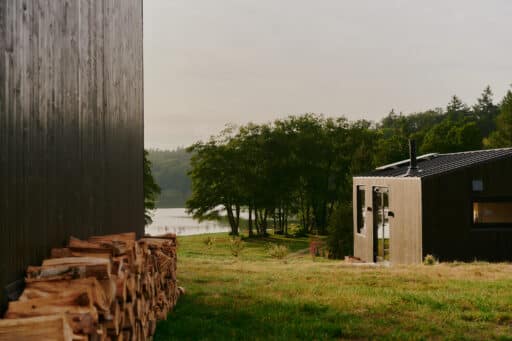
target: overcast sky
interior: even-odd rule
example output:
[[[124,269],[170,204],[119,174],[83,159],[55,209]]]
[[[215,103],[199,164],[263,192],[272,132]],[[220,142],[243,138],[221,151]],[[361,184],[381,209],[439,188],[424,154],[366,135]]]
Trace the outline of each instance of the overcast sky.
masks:
[[[216,133],[227,123],[263,122],[292,114],[312,112],[335,116],[343,115],[351,119],[365,118],[378,121],[392,109],[406,113],[446,106],[452,94],[456,94],[469,104],[473,103],[487,84],[491,86],[497,100],[501,99],[512,80],[512,0],[186,0],[144,0],[145,123],[145,147],[168,149],[187,145]]]

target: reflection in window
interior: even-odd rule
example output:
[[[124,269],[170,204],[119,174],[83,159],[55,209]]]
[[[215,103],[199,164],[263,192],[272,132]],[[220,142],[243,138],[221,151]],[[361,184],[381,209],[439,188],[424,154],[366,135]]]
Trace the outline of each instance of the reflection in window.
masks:
[[[364,230],[366,225],[365,213],[366,209],[365,194],[365,187],[363,186],[357,186],[357,232],[361,234]]]
[[[506,201],[473,202],[473,223],[479,227],[494,226],[505,226],[512,227],[512,200]]]

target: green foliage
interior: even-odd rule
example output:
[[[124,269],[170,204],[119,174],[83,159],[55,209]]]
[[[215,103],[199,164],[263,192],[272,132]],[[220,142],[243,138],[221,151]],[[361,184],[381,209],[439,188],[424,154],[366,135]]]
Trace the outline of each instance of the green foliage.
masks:
[[[485,141],[487,147],[497,148],[502,147],[512,147],[512,91],[509,90],[503,100],[500,106],[500,112],[496,120],[497,129],[489,135],[489,139]]]
[[[327,244],[329,251],[331,257],[337,258],[341,258],[348,255],[353,255],[353,212],[351,203],[344,203],[338,205],[331,216],[329,223],[328,232]]]
[[[156,201],[160,192],[160,188],[156,182],[153,176],[151,167],[151,163],[148,158],[148,152],[144,149],[143,160],[143,175],[144,197],[144,210],[145,208],[144,216],[146,225],[152,223],[151,213],[156,207]]]
[[[423,262],[424,265],[434,265],[438,263],[438,261],[433,255],[429,254],[425,256]]]
[[[249,235],[267,236],[269,230],[285,235],[305,235],[309,233],[330,234],[328,251],[331,256],[339,257],[350,253],[352,213],[347,210],[352,200],[352,176],[366,172],[377,166],[408,159],[408,139],[415,139],[420,153],[447,153],[481,149],[484,142],[486,147],[499,147],[512,146],[512,92],[509,91],[499,106],[493,103],[492,90],[487,86],[472,107],[467,105],[454,95],[445,109],[438,108],[408,115],[392,111],[377,124],[364,120],[351,122],[342,117],[329,118],[313,113],[289,117],[262,124],[249,124],[236,128],[231,126],[206,142],[199,142],[188,148],[189,154],[182,150],[176,152],[191,157],[189,166],[185,156],[180,158],[178,170],[173,178],[166,170],[171,166],[155,167],[158,181],[164,188],[164,197],[168,189],[175,190],[177,186],[164,181],[171,179],[183,179],[175,182],[185,184],[184,179],[190,178],[192,191],[190,195],[185,186],[179,190],[188,198],[186,206],[195,217],[201,219],[217,219],[221,211],[225,211],[233,235],[238,235],[240,227],[240,210],[248,210],[250,218],[247,222]],[[301,228],[290,233],[290,220],[296,221]],[[155,160],[164,159],[165,152],[155,152]],[[190,169],[187,178],[185,169]]]
[[[441,153],[456,152],[471,150],[476,150],[482,148],[482,136],[479,128],[476,122],[467,120],[453,121],[448,118],[433,127],[425,136],[421,151],[424,153],[437,152]]]
[[[477,103],[473,107],[473,111],[478,119],[480,129],[481,133],[484,138],[488,137],[490,133],[496,129],[496,118],[499,113],[499,106],[493,103],[493,94],[491,89],[488,85],[483,91],[480,98],[477,99]]]
[[[222,134],[206,143],[197,143],[187,150],[192,153],[190,176],[192,180],[192,194],[186,203],[188,212],[198,219],[205,219],[218,218],[222,208],[226,211],[232,235],[239,235],[240,212],[244,194],[243,181],[244,170],[240,161],[242,156],[240,149],[230,137],[231,130],[226,130]]]
[[[239,224],[239,212],[242,206],[248,208],[251,216],[248,223],[250,234],[255,228],[258,235],[265,236],[271,224],[275,232],[288,234],[288,217],[298,216],[304,232],[316,231],[325,235],[328,221],[334,206],[340,202],[351,200],[351,175],[371,169],[374,165],[374,153],[377,134],[368,121],[349,122],[343,118],[326,118],[321,115],[307,114],[300,116],[293,116],[266,124],[251,124],[235,129],[229,129],[205,142],[199,142],[188,149],[193,155],[191,162],[192,195],[187,202],[187,207],[194,216],[201,219],[218,216],[221,209],[226,211],[234,235],[238,234]]]
[[[173,151],[159,150],[149,150],[148,158],[151,162],[152,167],[152,172],[156,182],[161,187],[161,193],[156,203],[157,208],[180,208],[185,207],[185,203],[191,194],[191,181],[187,174],[190,167],[190,161],[191,155],[185,149],[179,148]]]

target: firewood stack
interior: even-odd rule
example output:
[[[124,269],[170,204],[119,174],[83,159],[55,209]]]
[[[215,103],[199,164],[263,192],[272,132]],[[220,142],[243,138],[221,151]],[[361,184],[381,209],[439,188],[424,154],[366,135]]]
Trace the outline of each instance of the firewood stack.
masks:
[[[28,339],[69,340],[149,340],[154,335],[157,320],[164,320],[175,305],[180,294],[176,282],[176,236],[172,234],[157,238],[147,237],[137,241],[134,233],[90,237],[87,241],[71,237],[66,248],[51,249],[51,258],[44,260],[41,266],[30,266],[27,270],[25,288],[18,301],[10,302],[4,320],[0,320],[0,340]]]

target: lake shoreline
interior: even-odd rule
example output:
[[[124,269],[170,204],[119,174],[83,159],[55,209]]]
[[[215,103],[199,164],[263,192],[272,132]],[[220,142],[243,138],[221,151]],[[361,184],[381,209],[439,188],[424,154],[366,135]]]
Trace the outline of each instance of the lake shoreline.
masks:
[[[209,220],[200,222],[187,213],[185,208],[157,208],[152,214],[153,222],[145,227],[145,233],[153,236],[162,235],[168,233],[174,233],[179,236],[216,233],[223,233],[231,231],[229,225],[226,221],[220,220]]]

